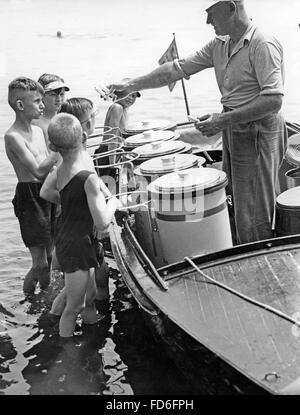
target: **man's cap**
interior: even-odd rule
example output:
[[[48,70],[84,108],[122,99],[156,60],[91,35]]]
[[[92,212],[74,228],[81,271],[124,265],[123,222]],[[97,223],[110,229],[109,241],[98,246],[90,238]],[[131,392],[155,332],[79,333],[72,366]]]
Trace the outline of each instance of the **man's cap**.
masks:
[[[44,87],[44,91],[47,92],[52,91],[58,89],[64,88],[67,91],[71,90],[70,89],[64,82],[57,80],[59,81],[55,81],[51,82]]]
[[[205,3],[205,9],[206,11],[210,8],[218,3],[223,1],[227,2],[232,1],[242,1],[240,0],[206,0]]]

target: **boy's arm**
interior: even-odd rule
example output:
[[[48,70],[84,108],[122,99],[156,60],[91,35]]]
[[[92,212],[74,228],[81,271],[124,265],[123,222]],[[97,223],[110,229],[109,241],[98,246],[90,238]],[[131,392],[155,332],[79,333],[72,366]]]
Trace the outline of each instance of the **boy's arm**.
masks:
[[[57,170],[55,167],[52,172],[49,173],[44,182],[41,188],[40,192],[40,196],[46,200],[53,203],[58,204],[61,202],[59,192],[56,186],[57,180]]]
[[[7,150],[13,153],[14,157],[16,157],[20,164],[22,164],[31,173],[37,178],[40,179],[44,178],[59,159],[59,153],[53,153],[47,156],[39,165],[33,155],[26,146],[24,140],[22,136],[18,134],[5,134],[5,141]]]
[[[115,134],[118,137],[120,137],[122,132],[120,128],[121,119],[124,112],[123,108],[120,104],[116,103],[117,104],[113,104],[113,106],[111,110],[109,119],[106,125],[104,126],[113,128],[112,129],[112,130],[103,136],[103,141],[104,143],[106,139],[111,139],[111,134]],[[117,138],[110,140],[112,143],[108,142],[108,147],[107,145],[108,151],[110,151],[114,150],[119,146],[115,143],[119,141],[120,140]],[[115,163],[115,156],[113,155],[109,155],[109,161],[110,165]]]
[[[91,174],[86,181],[84,187],[87,197],[88,204],[94,223],[96,227],[99,231],[104,231],[107,229],[111,222],[115,212],[118,204],[118,200],[113,197],[106,203],[104,196],[99,187],[99,180],[96,174]]]
[[[105,198],[109,198],[112,197],[112,194],[101,178],[98,178],[99,182],[99,186],[101,191],[104,195]]]
[[[107,125],[104,126],[109,127],[111,127],[113,130],[108,134],[118,134],[120,133],[120,129],[119,128],[121,119],[124,111],[121,105],[119,104],[113,104],[111,109],[110,112],[109,118],[107,121]],[[105,133],[104,135],[104,142],[105,140]],[[108,138],[110,137],[109,135]]]

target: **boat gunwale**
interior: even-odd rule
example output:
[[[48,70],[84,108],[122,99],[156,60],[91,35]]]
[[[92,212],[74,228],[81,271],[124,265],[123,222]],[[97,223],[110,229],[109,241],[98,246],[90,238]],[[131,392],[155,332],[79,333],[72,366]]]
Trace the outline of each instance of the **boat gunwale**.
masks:
[[[203,269],[228,263],[229,262],[233,262],[255,256],[268,254],[282,251],[300,248],[300,234],[264,240],[241,245],[237,245],[231,248],[207,254],[194,256],[190,258],[198,265],[203,265]],[[173,272],[182,270],[187,268],[187,262],[183,260],[175,263],[164,266],[157,269],[158,272],[165,277]]]

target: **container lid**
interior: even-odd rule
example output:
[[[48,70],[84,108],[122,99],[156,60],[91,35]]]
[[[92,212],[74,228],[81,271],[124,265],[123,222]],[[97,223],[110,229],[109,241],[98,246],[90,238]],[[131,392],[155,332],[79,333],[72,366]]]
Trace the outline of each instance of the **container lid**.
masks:
[[[125,139],[125,145],[129,147],[135,147],[150,143],[156,141],[165,141],[174,139],[178,139],[180,135],[178,132],[176,132],[169,130],[149,130],[142,133],[133,135]]]
[[[300,134],[294,134],[288,138],[288,144],[287,149],[285,155],[286,160],[290,163],[297,166],[300,165]]]
[[[142,158],[151,158],[160,156],[177,152],[184,150],[187,144],[181,141],[158,141],[152,143],[137,147],[133,150],[133,153],[137,154]]]
[[[155,180],[148,186],[148,190],[152,192],[157,192],[166,194],[175,193],[181,193],[187,191],[194,191],[206,188],[215,184],[220,180],[220,172],[216,169],[199,167],[201,168],[193,168],[176,172],[170,173],[162,176]]]
[[[137,133],[149,130],[154,130],[159,129],[163,130],[172,128],[177,126],[176,125],[175,123],[169,120],[161,119],[144,119],[146,120],[139,121],[128,125],[125,129],[126,132],[131,133]]]
[[[287,190],[279,195],[276,200],[278,206],[283,207],[294,209],[300,209],[300,186],[298,186]]]
[[[191,154],[173,154],[164,156],[153,158],[144,162],[140,166],[140,172],[143,174],[165,174],[170,173],[176,170],[188,169],[196,166],[199,164],[203,165],[205,163],[205,159]]]

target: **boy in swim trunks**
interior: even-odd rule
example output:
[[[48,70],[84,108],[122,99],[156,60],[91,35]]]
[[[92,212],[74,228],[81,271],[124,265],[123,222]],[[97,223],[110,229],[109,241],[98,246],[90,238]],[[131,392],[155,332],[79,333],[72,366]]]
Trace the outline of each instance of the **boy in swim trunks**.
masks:
[[[51,259],[51,204],[43,199],[39,195],[43,180],[59,159],[58,153],[48,154],[42,130],[38,127],[31,125],[32,120],[40,118],[43,112],[44,106],[42,101],[44,92],[42,86],[35,81],[25,77],[18,77],[10,83],[8,89],[8,102],[14,111],[16,116],[15,121],[5,134],[4,140],[7,157],[11,162],[18,180],[13,202],[15,214],[18,218],[23,242],[30,252],[32,259],[32,267],[25,277],[23,286],[23,290],[26,295],[33,295],[38,282],[42,290],[46,289],[50,283],[49,266]]]
[[[96,113],[93,106],[93,102],[86,98],[70,98],[62,104],[60,112],[74,115],[80,122],[83,130],[82,143],[83,149],[86,150],[87,142],[88,137],[94,132],[95,124],[95,117]],[[104,259],[99,267],[95,267],[96,298],[95,298],[98,311],[105,313],[108,307],[109,291],[108,277],[109,279],[108,268]],[[56,179],[56,173],[52,171],[47,177],[41,189],[40,195],[47,200],[53,202],[55,199],[55,194],[53,198],[52,190]],[[65,289],[57,296],[52,305],[50,314],[57,316],[60,316],[65,306],[65,299],[64,295]],[[93,160],[87,151],[83,152],[86,169],[92,172],[95,172]],[[104,184],[102,180],[100,180],[101,189],[105,196],[112,196],[108,189]],[[103,255],[103,250],[100,251]]]
[[[73,336],[77,315],[84,309],[81,315],[85,323],[91,324],[97,322],[97,315],[95,307],[84,307],[85,297],[89,297],[90,293],[92,269],[100,266],[104,256],[99,257],[96,229],[102,231],[108,229],[118,203],[117,198],[112,198],[106,203],[105,198],[100,189],[100,180],[96,173],[87,170],[82,143],[83,130],[78,119],[70,114],[61,113],[55,116],[50,123],[48,130],[48,134],[51,150],[59,152],[64,160],[55,171],[56,179],[52,189],[53,200],[56,196],[56,203],[61,203],[61,215],[60,228],[57,233],[56,244],[57,258],[65,274],[65,285],[66,305],[60,318],[59,327],[60,336],[66,338]]]

